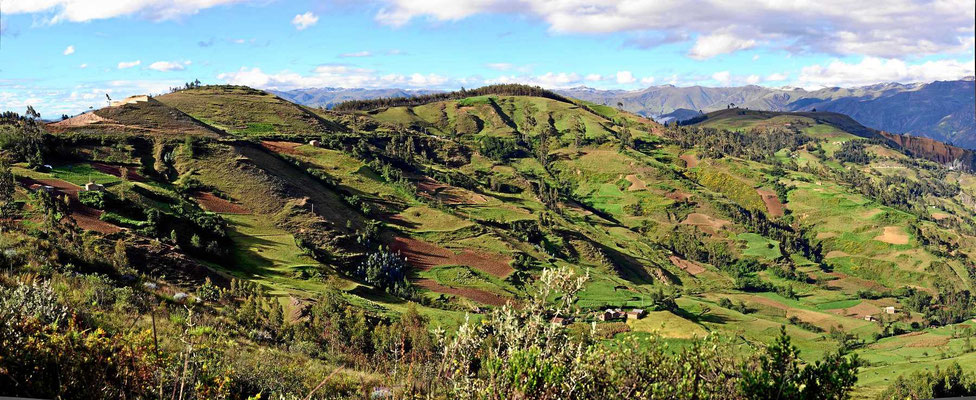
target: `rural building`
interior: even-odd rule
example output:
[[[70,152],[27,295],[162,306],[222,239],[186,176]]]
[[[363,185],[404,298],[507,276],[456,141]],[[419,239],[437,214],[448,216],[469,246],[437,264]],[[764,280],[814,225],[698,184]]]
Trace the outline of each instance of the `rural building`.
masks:
[[[884,312],[887,314],[895,314],[897,313],[897,309],[893,306],[888,306],[884,308]]]
[[[628,321],[629,319],[638,320],[644,318],[646,315],[646,311],[642,309],[635,309],[631,310],[626,313]]]
[[[87,191],[104,191],[105,189],[104,185],[99,184],[92,182],[90,182],[85,184],[84,190]]]
[[[874,316],[870,315],[866,315],[862,318],[866,321],[872,322],[876,322],[877,320]]]
[[[598,314],[597,318],[602,321],[609,321],[623,319],[627,319],[627,314],[619,309],[608,309]]]
[[[568,325],[573,322],[573,319],[568,317],[557,317],[559,316],[551,318],[551,322],[552,324],[557,325],[564,326]]]
[[[310,140],[309,143],[309,145],[314,147],[318,147],[320,146],[320,142],[317,140]]]

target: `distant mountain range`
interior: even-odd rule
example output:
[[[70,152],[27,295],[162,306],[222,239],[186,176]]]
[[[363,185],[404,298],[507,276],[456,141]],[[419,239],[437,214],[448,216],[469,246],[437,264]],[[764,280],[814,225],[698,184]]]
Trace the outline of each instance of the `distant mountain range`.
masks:
[[[420,89],[416,90],[408,90],[395,88],[383,89],[341,88],[327,87],[323,88],[316,88],[298,89],[286,91],[269,90],[267,91],[284,99],[307,106],[330,109],[335,105],[342,102],[352,100],[360,100],[380,98],[391,98],[410,97],[439,92],[435,90]]]
[[[690,119],[700,113],[724,109],[732,105],[757,110],[780,111],[830,111],[848,115],[865,126],[887,132],[926,137],[966,148],[976,149],[976,87],[972,76],[960,80],[909,84],[887,83],[851,88],[827,88],[811,91],[798,88],[770,88],[752,85],[747,86],[718,88],[697,86],[681,87],[670,85],[655,86],[639,90],[602,90],[585,87],[579,87],[554,91],[560,94],[596,103],[619,107],[662,122]],[[408,97],[439,92],[435,90],[314,88],[271,92],[287,100],[308,106],[330,108],[344,101],[396,97]]]
[[[688,119],[699,114],[726,108],[731,104],[748,109],[776,111],[830,111],[848,115],[862,124],[882,131],[926,137],[968,148],[976,148],[976,89],[972,76],[960,80],[909,84],[887,83],[851,88],[828,88],[812,91],[796,88],[769,88],[752,85],[740,87],[713,88],[700,86],[678,87],[670,85],[656,86],[634,91],[604,90],[582,87],[555,91],[560,94],[596,103],[619,107],[663,122]]]

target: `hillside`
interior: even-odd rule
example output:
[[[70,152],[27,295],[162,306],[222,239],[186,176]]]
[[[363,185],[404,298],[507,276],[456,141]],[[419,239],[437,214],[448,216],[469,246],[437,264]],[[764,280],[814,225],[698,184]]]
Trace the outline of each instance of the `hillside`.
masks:
[[[296,135],[307,135],[344,129],[342,125],[337,124],[305,108],[263,91],[237,86],[206,86],[204,87],[182,90],[157,97],[158,101],[192,116],[222,131],[238,136],[275,135],[287,136]]]
[[[78,328],[54,324],[57,333],[100,330],[143,346],[120,354],[146,383],[162,362],[173,377],[188,373],[196,392],[225,390],[238,397],[288,393],[355,396],[387,390],[398,395],[461,397],[498,368],[537,362],[590,383],[584,397],[628,398],[610,389],[623,384],[601,368],[616,368],[620,376],[645,376],[656,367],[702,368],[725,377],[699,384],[721,398],[738,398],[744,369],[759,371],[781,329],[807,365],[821,359],[841,371],[852,353],[862,359],[853,398],[875,398],[899,376],[958,363],[965,370],[976,368],[976,353],[970,343],[976,324],[976,185],[971,152],[938,143],[881,133],[835,112],[767,112],[725,108],[665,127],[638,114],[521,85],[498,85],[468,91],[338,104],[334,111],[312,110],[247,87],[205,86],[176,91],[144,102],[103,109],[47,126],[44,140],[32,140],[28,122],[0,125],[16,188],[14,229],[0,232],[12,269],[2,280],[4,292],[48,293],[24,283],[41,276],[78,308]],[[662,393],[680,393],[684,383],[661,377]],[[89,181],[105,186],[97,195],[80,189]],[[25,155],[24,146],[36,146],[42,162]],[[151,346],[151,334],[159,330],[162,344]],[[184,378],[166,378],[173,388]]]
[[[589,101],[599,104],[622,105],[626,110],[667,122],[669,114],[681,109],[709,112],[727,108],[730,104],[749,109],[775,111],[829,111],[844,114],[871,128],[901,134],[928,137],[966,148],[976,148],[976,121],[972,114],[976,106],[976,90],[972,77],[963,80],[910,84],[891,83],[849,88],[827,88],[810,91],[798,88],[772,88],[752,86],[716,88],[696,86],[690,87],[677,87],[670,85],[656,86],[637,91],[599,90],[588,88],[576,88],[556,91],[564,95]]]

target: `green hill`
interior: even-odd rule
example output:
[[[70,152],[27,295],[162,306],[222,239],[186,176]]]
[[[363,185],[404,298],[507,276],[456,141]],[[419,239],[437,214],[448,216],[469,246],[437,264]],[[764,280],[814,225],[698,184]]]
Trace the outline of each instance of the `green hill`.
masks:
[[[322,117],[311,110],[262,91],[240,86],[206,86],[178,91],[160,96],[157,100],[192,116],[222,131],[239,136],[272,135],[284,136],[307,135],[339,130],[344,127]]]
[[[205,277],[228,292],[201,302],[202,327],[220,327],[222,342],[283,355],[323,370],[335,367],[344,383],[387,379],[368,367],[385,348],[391,355],[403,349],[384,342],[394,324],[425,320],[452,333],[470,317],[492,327],[506,314],[493,312],[509,301],[535,311],[533,296],[560,269],[587,277],[573,297],[543,296],[542,305],[555,309],[566,299],[576,322],[564,329],[612,349],[651,338],[676,346],[700,346],[697,337],[716,333],[738,360],[762,352],[783,327],[808,363],[843,349],[864,359],[854,397],[874,397],[899,375],[956,362],[971,370],[976,362],[970,343],[976,284],[976,175],[932,161],[840,114],[763,112],[734,109],[715,111],[685,125],[664,127],[632,113],[551,94],[538,88],[506,87],[339,105],[335,111],[309,110],[260,91],[242,87],[206,86],[158,96],[158,106],[178,110],[170,124],[186,119],[213,134],[161,136],[94,123],[81,132],[51,128],[42,153],[51,170],[30,170],[23,161],[11,167],[18,180],[22,231],[3,232],[4,242],[23,250],[54,216],[28,194],[38,182],[64,188],[88,174],[108,188],[104,200],[69,201],[64,213],[95,238],[132,247],[142,262],[115,268],[72,255],[73,266],[93,265],[162,286],[150,295],[171,299],[176,292],[201,293]],[[607,308],[650,310],[647,318],[613,322],[596,318]],[[146,119],[140,108],[124,107],[94,112],[117,122]],[[289,315],[292,323],[266,322],[243,321],[247,315]],[[556,335],[549,309],[531,317]],[[175,310],[164,330],[183,331]],[[159,252],[181,255],[167,264],[150,256]],[[133,312],[136,326],[148,327],[146,319]],[[89,243],[65,233],[64,243]],[[119,165],[139,174],[123,179]]]

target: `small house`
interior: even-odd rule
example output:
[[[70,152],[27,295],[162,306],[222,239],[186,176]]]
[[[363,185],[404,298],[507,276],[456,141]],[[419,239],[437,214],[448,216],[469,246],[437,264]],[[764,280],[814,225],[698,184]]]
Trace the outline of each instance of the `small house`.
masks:
[[[638,320],[644,318],[646,315],[646,311],[642,309],[633,309],[629,311],[626,314],[628,320]]]
[[[897,309],[893,306],[888,306],[884,308],[884,312],[887,314],[895,314],[897,313]]]
[[[319,147],[320,145],[320,141],[316,140],[310,140],[308,144],[311,146],[315,147]]]
[[[598,315],[598,319],[602,321],[609,321],[623,319],[627,319],[627,314],[619,309],[607,309]]]
[[[566,317],[560,317],[558,316],[551,319],[551,323],[555,325],[564,326],[568,325],[572,322],[572,318]]]
[[[872,315],[865,315],[863,318],[865,321],[874,322],[879,321]]]
[[[84,189],[86,191],[96,191],[100,192],[105,190],[105,189],[104,185],[98,184],[93,182],[89,182],[85,184]]]

